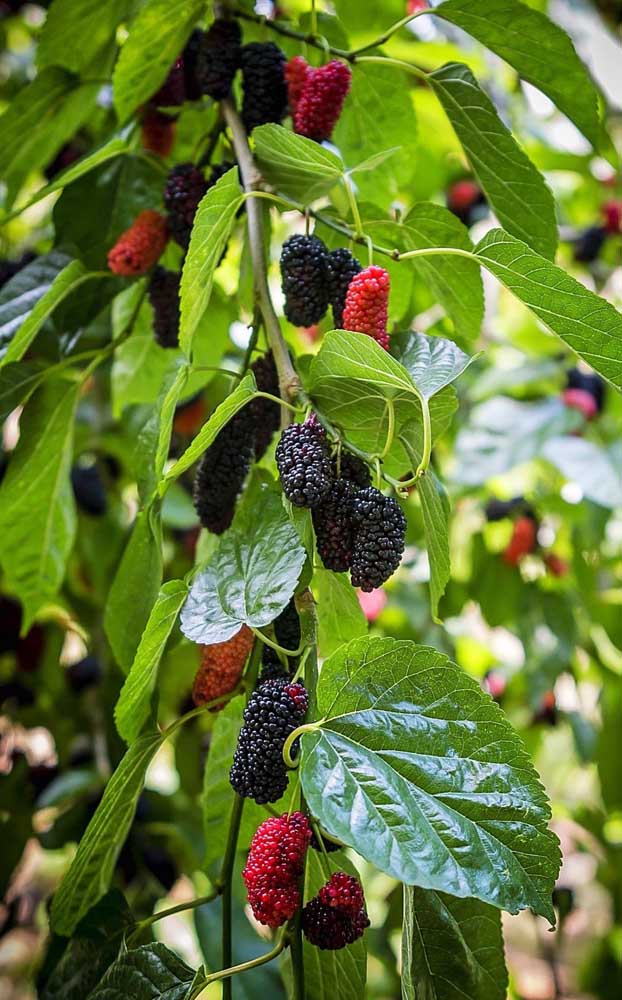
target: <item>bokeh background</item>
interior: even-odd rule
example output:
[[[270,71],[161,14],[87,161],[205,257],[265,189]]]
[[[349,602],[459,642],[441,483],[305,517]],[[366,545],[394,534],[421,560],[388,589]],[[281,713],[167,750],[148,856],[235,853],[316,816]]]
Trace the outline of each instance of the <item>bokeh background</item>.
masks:
[[[523,736],[546,785],[565,858],[556,896],[560,919],[555,933],[529,913],[504,918],[511,997],[526,1000],[617,998],[621,995],[622,815],[622,400],[587,371],[508,293],[485,274],[487,315],[475,348],[482,353],[458,382],[459,413],[433,457],[450,495],[452,575],[437,624],[430,617],[427,558],[416,495],[407,500],[408,544],[403,566],[384,589],[361,597],[361,628],[433,645],[449,654],[497,699]],[[80,512],[79,533],[60,601],[46,610],[25,638],[18,639],[21,608],[0,586],[0,878],[5,899],[0,906],[0,996],[16,1000],[33,998],[47,934],[47,904],[123,750],[111,717],[122,679],[105,644],[101,610],[138,504],[131,468],[134,444],[162,378],[167,353],[153,341],[147,306],[134,334],[84,395],[79,411],[73,479]],[[449,25],[421,18],[386,50],[430,69],[456,57],[472,67],[556,194],[561,238],[558,261],[579,280],[620,307],[622,300],[621,179],[541,93],[518,81],[512,69]],[[115,876],[137,914],[200,894],[208,883],[202,868],[201,774],[210,746],[211,717],[186,726],[173,746],[165,746],[148,772],[146,789]],[[0,266],[49,251],[54,239],[92,248],[111,244],[110,232],[160,194],[162,179],[136,157],[98,171],[96,205],[86,205],[90,177],[24,212],[1,233]],[[406,210],[418,199],[447,204],[480,238],[495,222],[431,93],[413,83],[408,95],[419,124],[415,135],[397,120],[385,146],[406,144],[408,157],[395,190],[359,190],[361,201]],[[622,133],[621,4],[615,0],[531,0],[567,30],[606,96],[609,129],[620,149]],[[361,862],[370,914],[368,997],[383,1000],[399,997],[400,888]],[[203,363],[235,368],[242,361],[250,317],[239,311],[235,295],[241,261],[243,283],[249,276],[238,238],[219,269]],[[34,73],[34,53],[47,5],[0,1],[0,109],[10,104]],[[210,544],[199,532],[187,482],[172,487],[164,505],[166,578],[182,576]],[[51,360],[103,343],[121,319],[95,301],[79,316],[57,313],[40,338],[42,352]],[[176,632],[164,658],[160,678],[162,717],[175,718],[186,706],[197,662],[197,650]],[[195,966],[209,956],[217,912],[212,908],[168,918],[155,932]],[[23,201],[72,159],[95,146],[113,127],[109,88],[102,84],[95,113],[42,171],[33,171]],[[395,326],[443,335],[451,328],[425,284],[411,274],[398,277],[403,316],[392,316]],[[228,380],[211,375],[197,381],[176,416],[173,449],[180,452],[228,389]],[[352,45],[364,43],[389,24],[408,4],[351,2],[339,6]],[[184,159],[196,134],[197,112],[189,108],[179,117],[173,161]],[[239,901],[235,938],[241,950],[262,950]],[[324,329],[285,329],[299,353],[316,351]],[[1,469],[19,434],[19,411],[3,423]],[[273,225],[273,258],[300,218],[286,215]],[[281,987],[267,974],[255,985],[278,999]],[[276,302],[282,302],[275,265],[271,275]],[[285,1],[280,11],[301,12],[304,4]],[[323,636],[320,653],[329,653],[332,638]]]

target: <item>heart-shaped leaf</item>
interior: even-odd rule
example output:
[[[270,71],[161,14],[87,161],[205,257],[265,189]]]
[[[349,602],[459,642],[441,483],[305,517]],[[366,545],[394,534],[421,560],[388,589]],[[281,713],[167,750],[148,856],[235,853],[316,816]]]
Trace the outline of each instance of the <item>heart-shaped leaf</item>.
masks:
[[[548,801],[523,743],[494,702],[448,658],[434,649],[388,638],[362,638],[343,646],[323,664],[317,690],[317,713],[323,720],[316,731],[302,735],[301,782],[309,807],[329,834],[352,848],[372,864],[406,884],[444,891],[461,898],[473,897],[514,913],[528,907],[554,921],[551,894],[561,864],[557,837],[546,827],[551,815]]]
[[[215,554],[206,569],[196,577],[181,615],[181,631],[194,642],[208,644],[225,641],[237,633],[243,624],[259,628],[271,623],[286,606],[294,591],[306,557],[297,532],[284,509],[279,494],[265,486],[259,485],[248,491],[230,529],[220,539]]]

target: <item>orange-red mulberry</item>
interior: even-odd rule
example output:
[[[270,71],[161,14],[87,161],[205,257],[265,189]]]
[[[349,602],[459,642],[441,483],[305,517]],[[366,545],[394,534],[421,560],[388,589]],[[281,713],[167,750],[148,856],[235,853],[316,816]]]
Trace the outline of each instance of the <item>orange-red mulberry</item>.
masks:
[[[243,625],[237,634],[227,641],[203,646],[201,663],[194,680],[192,695],[195,705],[200,706],[217,698],[224,697],[235,689],[242,675],[245,663],[253,645],[254,636],[252,630],[247,625]],[[215,706],[211,711],[217,711],[224,706],[224,702],[219,706]]]
[[[538,526],[536,521],[533,517],[523,516],[515,522],[511,539],[503,554],[504,561],[509,565],[514,566],[518,565],[524,556],[534,551],[537,545],[537,534]]]
[[[139,214],[130,227],[119,238],[108,254],[108,266],[114,274],[122,276],[140,276],[146,274],[159,259],[165,248],[168,238],[168,230],[166,220],[160,213],[152,210],[145,210]]]

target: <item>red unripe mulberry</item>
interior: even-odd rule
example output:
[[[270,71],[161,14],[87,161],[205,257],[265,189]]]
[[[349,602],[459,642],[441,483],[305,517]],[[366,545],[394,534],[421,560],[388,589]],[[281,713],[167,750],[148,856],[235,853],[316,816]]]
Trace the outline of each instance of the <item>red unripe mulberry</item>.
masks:
[[[597,401],[589,391],[579,388],[566,388],[562,394],[562,399],[566,406],[579,410],[588,421],[593,419],[598,413],[598,406]]]
[[[329,139],[338,120],[351,83],[351,69],[344,63],[334,60],[310,72],[299,99],[294,116],[294,132],[319,142]]]
[[[293,116],[296,111],[303,91],[309,77],[313,70],[302,56],[295,56],[286,63],[285,70],[285,77],[287,85],[288,99],[290,112]]]
[[[547,553],[544,558],[544,562],[548,571],[555,577],[563,577],[568,573],[569,569],[568,563],[563,559],[554,553]]]
[[[525,516],[520,518],[515,522],[511,539],[503,554],[504,561],[509,565],[516,566],[524,556],[534,551],[537,543],[537,522],[532,518]]]
[[[195,705],[200,706],[217,698],[224,697],[235,689],[241,677],[247,657],[253,646],[254,634],[248,626],[243,625],[239,632],[230,639],[224,642],[202,646],[202,660],[194,680],[192,695]],[[211,711],[217,711],[224,706],[224,702],[219,706],[215,706]]]
[[[602,207],[602,211],[605,221],[605,227],[608,234],[613,235],[622,233],[622,199],[616,200],[608,200]]]
[[[146,274],[159,259],[165,248],[168,238],[167,220],[159,213],[152,210],[145,210],[139,214],[130,227],[119,238],[108,254],[108,266],[114,274],[122,276],[140,276]]]
[[[386,351],[389,347],[389,338],[387,330],[388,306],[390,279],[388,272],[379,266],[371,265],[353,277],[348,287],[343,313],[342,324],[345,330],[367,334],[377,341]]]
[[[175,120],[169,115],[150,108],[144,115],[141,126],[141,139],[143,148],[161,157],[168,156],[174,144],[175,138]]]
[[[247,862],[242,874],[247,890],[249,903],[255,917],[260,923],[276,928],[292,917],[301,904],[300,881],[303,870],[304,858],[311,839],[311,830],[307,819],[301,812],[295,812],[288,816],[271,817],[259,826],[252,840]]]

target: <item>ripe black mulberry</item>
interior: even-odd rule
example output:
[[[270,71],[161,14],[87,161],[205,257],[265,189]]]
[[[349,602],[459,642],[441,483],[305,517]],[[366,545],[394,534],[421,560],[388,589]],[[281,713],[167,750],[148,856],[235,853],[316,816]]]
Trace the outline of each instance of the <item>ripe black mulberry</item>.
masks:
[[[286,496],[295,506],[312,508],[323,502],[333,482],[333,475],[328,444],[325,432],[315,415],[311,415],[303,424],[292,424],[284,430],[276,449],[276,460],[283,489]]]
[[[391,497],[386,497],[373,486],[359,491],[353,502],[352,515],[356,530],[351,563],[351,581],[353,585],[368,592],[381,586],[399,566],[404,549],[406,519],[397,501]]]
[[[200,91],[216,100],[222,100],[229,95],[235,74],[240,65],[241,51],[241,31],[238,23],[234,20],[216,19],[203,36],[198,51],[196,62],[196,81]]]
[[[243,79],[243,92],[242,119],[248,133],[257,126],[271,122],[278,123],[285,117],[288,107],[288,96],[285,75],[285,54],[272,42],[252,42],[242,47],[241,60]]]
[[[294,326],[308,327],[320,321],[325,314],[328,307],[329,285],[328,253],[324,244],[318,237],[295,234],[287,239],[283,245],[280,261],[282,281],[282,288],[285,298],[285,315]]]

